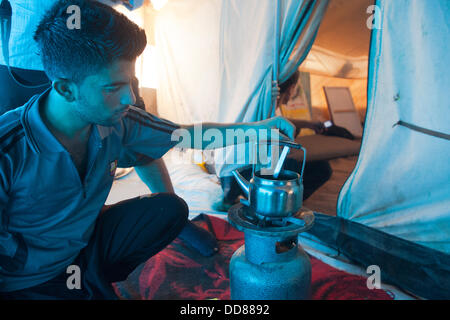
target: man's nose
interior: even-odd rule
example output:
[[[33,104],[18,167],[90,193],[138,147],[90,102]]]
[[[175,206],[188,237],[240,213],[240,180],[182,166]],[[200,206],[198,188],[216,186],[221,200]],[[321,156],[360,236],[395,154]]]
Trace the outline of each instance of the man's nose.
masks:
[[[136,102],[136,97],[133,91],[131,84],[130,85],[123,87],[125,88],[124,91],[121,96],[121,101],[120,101],[122,105],[134,105]]]

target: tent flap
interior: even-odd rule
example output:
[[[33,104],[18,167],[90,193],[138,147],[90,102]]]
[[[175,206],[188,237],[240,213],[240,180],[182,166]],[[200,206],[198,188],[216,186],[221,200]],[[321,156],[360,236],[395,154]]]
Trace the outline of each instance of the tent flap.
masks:
[[[355,221],[390,234],[450,254],[450,141],[441,137],[450,134],[450,124],[448,120],[449,103],[446,92],[450,86],[450,75],[447,71],[449,62],[441,57],[447,56],[450,39],[450,2],[436,0],[386,1],[376,2],[382,13],[381,29],[373,29],[369,64],[368,87],[368,105],[361,151],[356,167],[342,189],[338,201],[337,210],[338,216]]]

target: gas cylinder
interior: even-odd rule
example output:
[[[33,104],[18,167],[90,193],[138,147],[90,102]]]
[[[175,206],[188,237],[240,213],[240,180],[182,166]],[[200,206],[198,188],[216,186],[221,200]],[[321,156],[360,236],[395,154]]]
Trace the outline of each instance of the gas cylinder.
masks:
[[[230,292],[232,300],[302,300],[310,298],[311,271],[311,264],[308,256],[298,243],[298,234],[310,228],[314,220],[313,211],[301,210],[294,216],[275,221],[270,219],[268,225],[251,214],[251,208],[238,204],[231,208],[228,215],[230,223],[239,230],[244,232],[245,242],[232,256],[229,267],[230,279]]]
[[[309,258],[302,248],[297,244],[297,237],[289,239],[280,239],[246,234],[245,239],[245,244],[238,249],[233,255],[230,261],[230,291],[232,300],[301,300],[308,299],[310,295],[311,271],[311,266]]]

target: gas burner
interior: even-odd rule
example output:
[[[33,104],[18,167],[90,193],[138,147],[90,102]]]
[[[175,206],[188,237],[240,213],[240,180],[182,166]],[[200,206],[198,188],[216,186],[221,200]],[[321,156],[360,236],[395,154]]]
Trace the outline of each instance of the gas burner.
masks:
[[[242,204],[236,204],[228,211],[228,216],[230,223],[240,231],[249,232],[256,234],[276,237],[280,235],[286,236],[290,234],[294,235],[306,231],[312,227],[314,220],[314,215],[312,211],[303,207],[295,214],[291,216],[282,218],[276,217],[278,218],[269,217],[258,214],[249,207]]]

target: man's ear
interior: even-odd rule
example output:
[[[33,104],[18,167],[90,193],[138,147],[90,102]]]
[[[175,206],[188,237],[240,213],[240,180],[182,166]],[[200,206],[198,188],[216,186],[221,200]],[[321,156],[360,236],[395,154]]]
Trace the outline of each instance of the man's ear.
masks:
[[[77,86],[73,82],[66,79],[59,78],[55,80],[54,80],[52,85],[58,94],[68,102],[72,102],[75,101],[78,93],[77,90]]]

